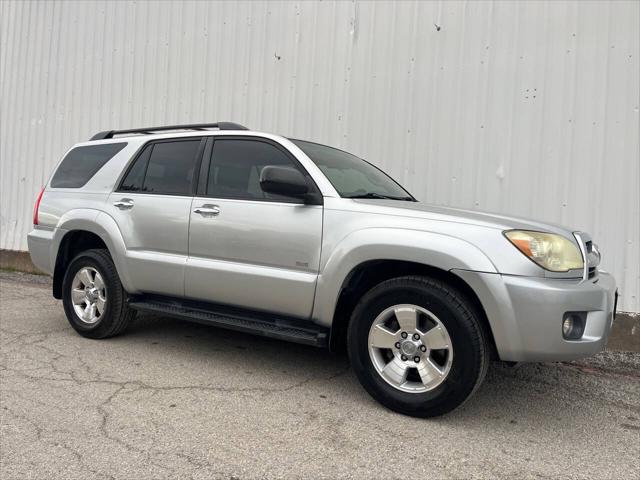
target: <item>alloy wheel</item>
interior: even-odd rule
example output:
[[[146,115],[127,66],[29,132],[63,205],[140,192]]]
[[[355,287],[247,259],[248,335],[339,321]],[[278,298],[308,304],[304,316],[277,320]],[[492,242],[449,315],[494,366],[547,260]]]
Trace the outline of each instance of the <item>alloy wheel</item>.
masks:
[[[74,310],[76,314],[83,323],[92,325],[98,322],[104,313],[107,300],[106,289],[103,278],[95,268],[91,267],[83,267],[74,276],[71,286],[71,298]]]
[[[388,384],[401,391],[412,393],[421,393],[435,389],[447,378],[453,361],[453,349],[450,337],[444,325],[438,317],[423,307],[409,304],[401,304],[387,308],[375,318],[371,326],[368,338],[369,355],[377,372]]]

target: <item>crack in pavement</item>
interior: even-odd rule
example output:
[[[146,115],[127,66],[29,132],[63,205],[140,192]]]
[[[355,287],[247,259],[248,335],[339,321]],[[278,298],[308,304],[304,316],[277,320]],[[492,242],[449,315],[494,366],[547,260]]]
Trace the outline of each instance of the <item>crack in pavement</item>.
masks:
[[[81,340],[67,324],[59,302],[47,300],[48,293],[18,284],[0,288],[0,426],[1,430],[0,473],[1,477],[152,478],[179,478],[404,477],[414,475],[442,478],[517,477],[579,477],[626,478],[638,471],[637,437],[640,426],[640,356],[608,353],[579,362],[523,365],[519,370],[492,365],[484,385],[465,407],[447,416],[427,421],[401,416],[382,408],[360,388],[350,373],[347,359],[314,349],[198,326],[146,319],[135,327],[132,336],[101,342]],[[381,440],[391,438],[406,455],[396,459],[380,448]],[[18,307],[23,295],[41,295],[42,301],[25,310]],[[571,459],[564,454],[566,444],[573,447]],[[435,459],[425,466],[424,456]]]

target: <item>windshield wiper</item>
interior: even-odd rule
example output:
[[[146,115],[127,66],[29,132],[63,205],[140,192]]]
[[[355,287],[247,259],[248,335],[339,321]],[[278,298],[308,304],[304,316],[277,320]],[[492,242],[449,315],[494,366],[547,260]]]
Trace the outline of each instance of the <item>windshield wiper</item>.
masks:
[[[407,201],[416,201],[412,197],[408,196],[401,197],[382,194],[377,193],[373,192],[367,192],[367,193],[351,195],[349,196],[345,196],[345,198],[356,199],[385,199]]]

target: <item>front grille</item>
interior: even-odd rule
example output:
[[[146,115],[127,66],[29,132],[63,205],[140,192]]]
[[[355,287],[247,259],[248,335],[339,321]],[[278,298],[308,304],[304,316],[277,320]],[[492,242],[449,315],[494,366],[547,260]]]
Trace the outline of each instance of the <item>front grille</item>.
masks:
[[[600,262],[600,255],[597,246],[592,241],[590,236],[583,232],[574,232],[574,236],[578,242],[585,263],[584,267],[583,278],[584,280],[597,278],[598,274],[598,266]]]

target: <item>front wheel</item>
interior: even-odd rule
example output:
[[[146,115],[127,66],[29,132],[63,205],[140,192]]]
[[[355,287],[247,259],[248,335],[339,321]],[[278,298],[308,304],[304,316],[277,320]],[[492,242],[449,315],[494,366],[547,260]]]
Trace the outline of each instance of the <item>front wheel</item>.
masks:
[[[348,334],[348,348],[352,366],[362,385],[375,399],[393,411],[417,417],[429,417],[441,415],[456,408],[466,401],[482,382],[489,364],[489,353],[481,322],[473,308],[459,292],[441,280],[413,276],[392,279],[377,285],[364,296],[353,311]]]
[[[82,336],[97,339],[112,337],[122,332],[130,323],[137,313],[126,305],[126,294],[119,279],[113,260],[106,250],[98,249],[92,249],[81,253],[72,260],[68,267],[63,280],[63,305],[68,320],[72,327]]]

